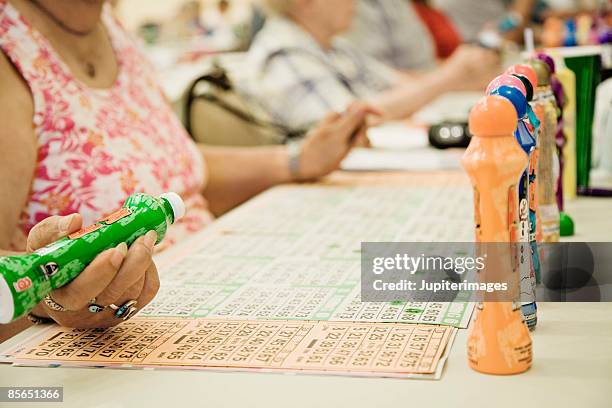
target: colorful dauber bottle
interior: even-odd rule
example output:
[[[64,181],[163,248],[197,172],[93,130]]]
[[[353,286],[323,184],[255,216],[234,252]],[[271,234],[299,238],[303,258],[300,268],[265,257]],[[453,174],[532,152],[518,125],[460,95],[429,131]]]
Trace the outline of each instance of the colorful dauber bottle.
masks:
[[[94,259],[98,254],[123,242],[129,246],[139,237],[151,230],[157,231],[157,243],[162,241],[169,227],[185,215],[185,206],[180,196],[175,193],[169,192],[157,197],[144,194],[134,194],[127,198],[123,206],[113,213],[83,229],[31,253],[19,255],[0,257],[0,324],[8,323],[27,314],[44,298],[53,290],[61,287],[76,278]],[[99,313],[99,309],[89,309],[94,313]]]
[[[520,287],[521,309],[526,323],[530,330],[534,329],[537,323],[537,309],[535,293],[536,287],[535,271],[532,265],[532,256],[529,241],[530,230],[529,209],[529,164],[527,164],[520,178],[518,186],[518,240],[517,251],[520,280]],[[502,96],[509,100],[516,110],[519,119],[515,133],[515,137],[520,146],[529,158],[535,148],[535,139],[525,123],[528,103],[526,99],[526,95],[519,87],[507,85],[514,80],[519,81],[515,76],[506,75],[509,79],[505,81],[500,80],[496,83],[507,83],[495,88],[491,87],[487,88],[490,94]]]
[[[538,138],[539,146],[538,171],[537,175],[538,181],[538,196],[539,218],[542,234],[542,241],[546,243],[558,242],[560,235],[560,216],[555,193],[556,179],[554,173],[556,153],[557,149],[555,140],[557,129],[557,106],[550,85],[551,72],[547,64],[540,60],[535,59],[528,62],[537,74],[538,85],[534,94],[533,108],[541,124]]]
[[[576,152],[576,76],[574,72],[565,65],[565,59],[557,53],[554,58],[555,70],[555,75],[561,84],[563,92],[563,107],[562,111],[563,118],[562,129],[564,138],[563,157],[563,179],[562,188],[564,199],[574,199],[576,196],[577,185]],[[573,235],[573,226],[569,225],[568,235]],[[565,236],[562,230],[560,236]],[[563,223],[560,228],[563,230]]]
[[[568,100],[562,81],[556,76],[565,74],[562,66],[557,74],[556,63],[551,56],[543,53],[537,53],[536,58],[544,62],[549,68],[551,74],[550,79],[550,84],[552,93],[557,109],[557,125],[555,135],[555,139],[557,150],[554,157],[555,167],[558,171],[555,175],[555,191],[557,204],[560,214],[560,236],[570,236],[574,234],[574,223],[571,217],[564,212],[564,177],[565,167],[564,152],[568,139],[566,135],[566,130],[564,113],[565,113]]]
[[[541,272],[540,255],[538,244],[542,239],[539,213],[538,184],[537,178],[539,157],[539,146],[538,137],[540,125],[540,121],[532,110],[531,105],[527,105],[527,118],[522,121],[525,126],[529,130],[535,141],[535,147],[529,156],[529,175],[528,179],[529,185],[528,191],[529,203],[529,240],[532,257],[532,271],[536,278],[536,282],[540,281]],[[506,73],[514,76],[521,80],[525,87],[526,91],[526,98],[528,102],[533,101],[534,91],[537,86],[537,75],[531,66],[524,64],[519,64],[509,67]]]
[[[517,125],[518,117],[514,106],[506,99],[498,95],[489,95],[480,100],[471,111],[469,121],[470,131],[473,136],[462,161],[474,188],[475,221],[478,253],[482,254],[485,247],[488,260],[479,274],[480,280],[489,280],[491,275],[503,276],[508,285],[510,296],[496,293],[479,304],[468,339],[468,358],[471,368],[483,373],[504,375],[522,373],[530,368],[532,359],[532,345],[528,329],[523,320],[519,304],[514,301],[519,291],[519,280],[510,243],[517,234],[517,183],[528,162],[526,155],[517,143],[514,135]]]

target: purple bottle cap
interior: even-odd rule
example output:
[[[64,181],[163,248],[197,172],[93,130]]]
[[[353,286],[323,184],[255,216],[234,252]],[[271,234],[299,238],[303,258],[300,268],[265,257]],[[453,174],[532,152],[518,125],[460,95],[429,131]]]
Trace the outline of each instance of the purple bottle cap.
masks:
[[[555,63],[552,57],[551,58],[548,54],[542,53],[537,53],[536,58],[542,61],[547,64],[549,68],[551,73],[554,74],[555,72]]]

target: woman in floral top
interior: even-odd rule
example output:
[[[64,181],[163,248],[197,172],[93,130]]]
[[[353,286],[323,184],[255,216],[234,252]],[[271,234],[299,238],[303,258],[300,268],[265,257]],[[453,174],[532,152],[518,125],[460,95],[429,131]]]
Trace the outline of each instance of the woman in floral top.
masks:
[[[169,231],[168,240],[174,242],[206,225],[215,213],[222,213],[274,184],[319,177],[335,169],[354,143],[364,137],[361,131],[356,139],[350,136],[363,127],[367,109],[358,103],[342,115],[332,113],[308,135],[301,146],[298,166],[289,166],[290,158],[285,146],[253,148],[217,148],[198,146],[191,141],[157,85],[151,68],[102,0],[0,0],[0,151],[3,156],[0,161],[0,251],[31,251],[79,229],[119,207],[129,195],[139,191],[154,195],[169,191],[178,192],[186,202],[188,215]],[[151,255],[156,233],[150,232],[128,249],[124,244],[102,253],[75,281],[51,293],[53,302],[61,306],[61,312],[42,302],[34,311],[30,319],[50,318],[61,324],[76,327],[105,327],[119,323],[110,312],[89,313],[87,307],[92,298],[100,305],[120,304],[135,298],[141,308],[153,298],[160,284]],[[0,327],[0,340],[25,326],[25,321]]]

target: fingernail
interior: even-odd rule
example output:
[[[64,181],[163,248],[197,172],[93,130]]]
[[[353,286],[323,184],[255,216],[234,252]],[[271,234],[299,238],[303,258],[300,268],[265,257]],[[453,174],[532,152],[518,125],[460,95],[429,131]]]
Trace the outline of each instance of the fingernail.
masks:
[[[157,240],[157,233],[154,231],[149,231],[145,236],[144,241],[144,245],[151,250],[152,250]]]
[[[126,243],[124,242],[121,243],[114,248],[123,254],[124,257],[126,255],[128,251],[128,247]]]
[[[63,233],[69,232],[70,228],[70,227],[75,216],[75,214],[73,214],[62,218],[59,223],[60,232]]]
[[[116,247],[115,248],[110,261],[112,266],[117,269],[120,267],[127,253],[128,249],[126,244],[125,243],[121,243]]]

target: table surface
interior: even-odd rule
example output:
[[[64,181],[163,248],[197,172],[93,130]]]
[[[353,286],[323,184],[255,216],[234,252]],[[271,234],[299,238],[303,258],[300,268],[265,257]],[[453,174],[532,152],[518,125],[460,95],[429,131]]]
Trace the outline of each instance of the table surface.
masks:
[[[64,386],[64,403],[44,406],[79,407],[136,407],[146,405],[152,407],[169,407],[177,404],[214,407],[377,407],[416,404],[431,407],[471,406],[512,407],[584,407],[595,408],[612,406],[612,303],[540,303],[538,329],[533,333],[534,351],[534,365],[527,373],[515,376],[492,376],[479,374],[468,368],[466,357],[466,330],[459,331],[440,381],[339,377],[304,375],[186,371],[118,370],[60,368],[28,368],[0,365],[0,386]],[[610,241],[612,199],[579,198],[567,205],[567,211],[576,220],[577,232],[574,241]],[[20,340],[18,336],[0,346],[9,346]]]

